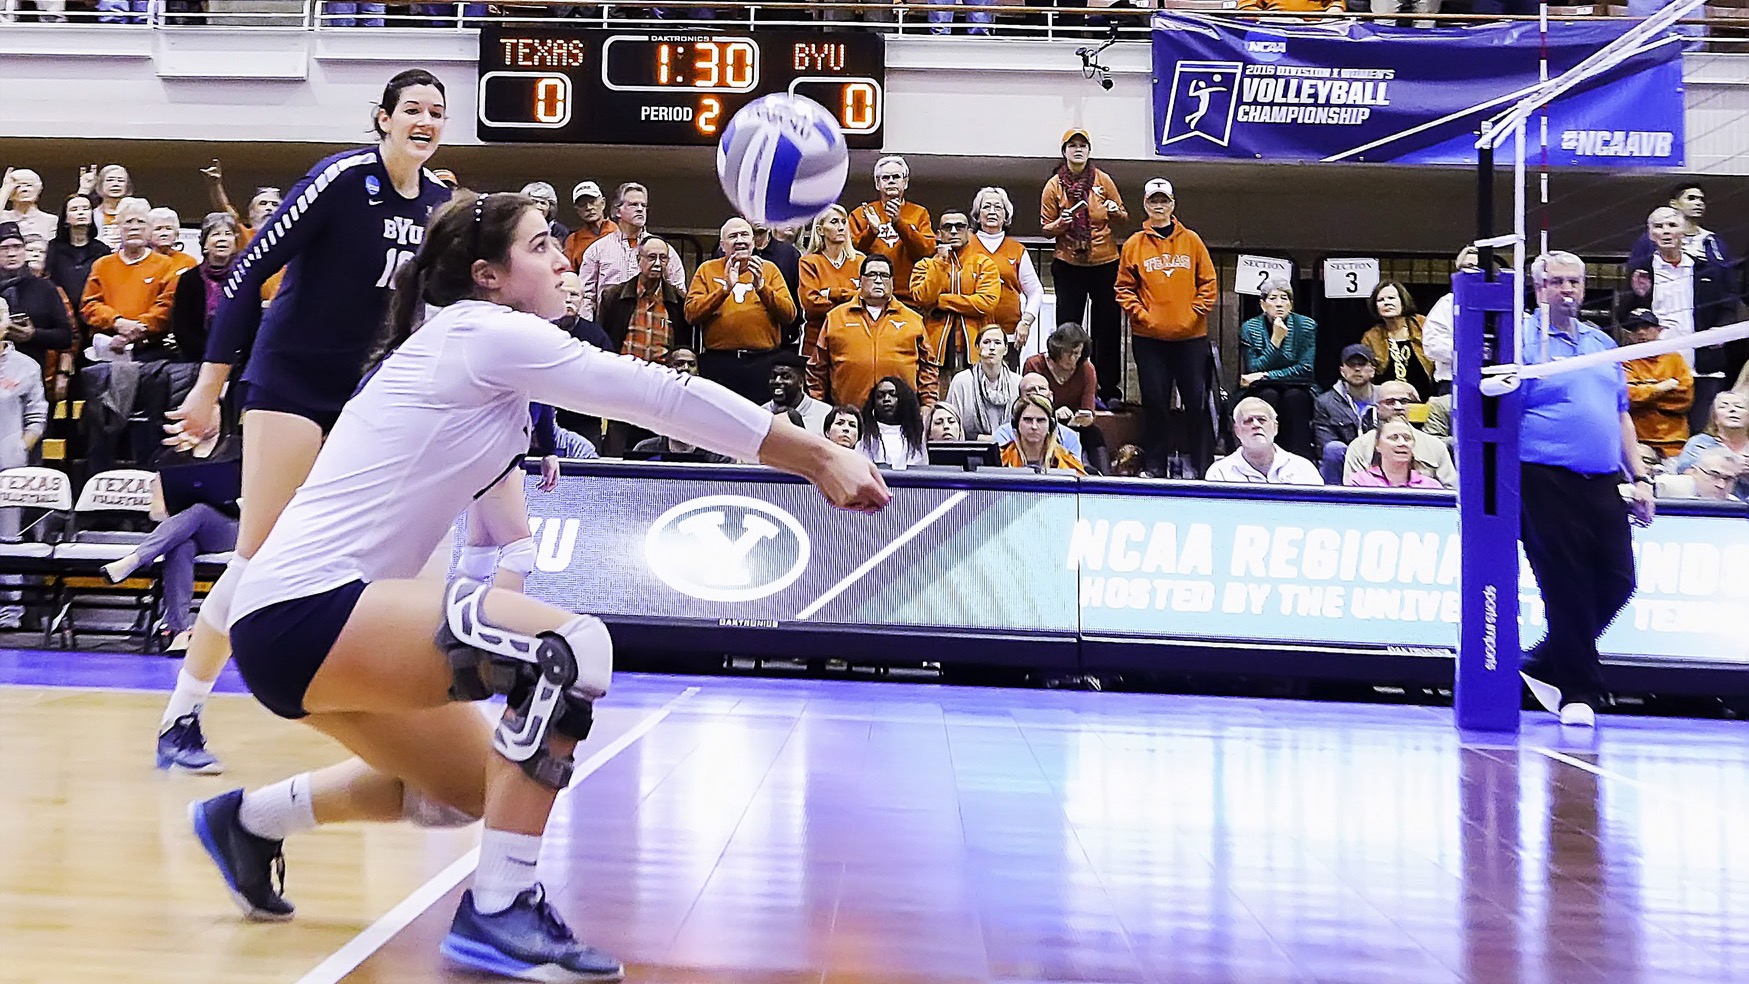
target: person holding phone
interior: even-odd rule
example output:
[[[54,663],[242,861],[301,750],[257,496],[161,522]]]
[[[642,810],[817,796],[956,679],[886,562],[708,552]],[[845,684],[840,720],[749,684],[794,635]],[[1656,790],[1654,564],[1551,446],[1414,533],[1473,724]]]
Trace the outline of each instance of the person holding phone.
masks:
[[[1062,161],[1045,185],[1041,198],[1041,221],[1043,232],[1058,239],[1051,266],[1056,295],[1056,321],[1088,325],[1091,337],[1090,356],[1097,371],[1101,397],[1109,402],[1121,398],[1122,314],[1115,295],[1119,248],[1112,224],[1125,224],[1129,217],[1113,178],[1091,162],[1090,136],[1084,128],[1072,127],[1064,133],[1060,146]]]

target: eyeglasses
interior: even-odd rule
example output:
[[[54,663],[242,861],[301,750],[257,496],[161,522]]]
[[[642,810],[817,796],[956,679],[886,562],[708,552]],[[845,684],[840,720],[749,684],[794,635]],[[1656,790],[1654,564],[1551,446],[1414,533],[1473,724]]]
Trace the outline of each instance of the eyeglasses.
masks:
[[[1693,470],[1719,481],[1732,481],[1736,477],[1731,473],[1698,466],[1696,466]]]
[[[954,223],[944,223],[939,226],[940,230],[944,232],[962,231],[969,228],[969,224],[962,222],[956,222]]]
[[[1410,398],[1404,397],[1384,397],[1379,400],[1379,403],[1393,405],[1404,405],[1413,402]]]
[[[861,274],[862,279],[887,280],[892,280],[894,274],[874,271],[866,271]]]

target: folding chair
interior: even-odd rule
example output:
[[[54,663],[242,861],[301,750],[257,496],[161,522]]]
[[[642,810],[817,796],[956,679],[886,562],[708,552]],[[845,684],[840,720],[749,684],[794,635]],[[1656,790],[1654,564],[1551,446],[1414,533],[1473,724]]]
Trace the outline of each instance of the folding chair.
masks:
[[[59,632],[68,648],[75,646],[77,631],[100,635],[141,636],[143,652],[149,650],[155,618],[161,603],[161,588],[155,577],[137,575],[119,584],[110,584],[102,566],[127,555],[144,540],[150,527],[156,477],[153,472],[137,469],[115,469],[93,475],[86,481],[74,506],[70,533],[54,546],[53,555],[60,581],[55,617],[45,626],[44,643]],[[77,628],[74,616],[75,610],[132,612],[133,618],[124,629],[111,624]]]
[[[20,509],[19,532],[0,536],[0,574],[20,583],[5,585],[3,589],[19,594],[19,603],[27,607],[52,605],[58,590],[58,569],[52,557],[53,547],[51,542],[64,526],[72,506],[71,483],[66,473],[47,467],[19,467],[0,471],[0,508]]]

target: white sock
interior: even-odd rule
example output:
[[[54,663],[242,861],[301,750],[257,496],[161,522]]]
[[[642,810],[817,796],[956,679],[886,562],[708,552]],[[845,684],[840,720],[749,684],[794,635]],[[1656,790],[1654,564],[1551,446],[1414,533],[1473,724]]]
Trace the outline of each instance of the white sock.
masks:
[[[215,681],[202,681],[190,675],[185,667],[179,671],[176,686],[164,710],[160,723],[160,732],[167,729],[175,720],[191,713],[198,713],[213,689]]]
[[[305,773],[246,794],[241,803],[239,820],[244,829],[256,836],[271,840],[283,840],[289,835],[314,829],[318,824],[314,814],[309,774]]]
[[[476,910],[483,914],[496,913],[508,908],[519,894],[535,885],[541,836],[521,834],[487,828],[483,833],[479,862],[472,891]]]

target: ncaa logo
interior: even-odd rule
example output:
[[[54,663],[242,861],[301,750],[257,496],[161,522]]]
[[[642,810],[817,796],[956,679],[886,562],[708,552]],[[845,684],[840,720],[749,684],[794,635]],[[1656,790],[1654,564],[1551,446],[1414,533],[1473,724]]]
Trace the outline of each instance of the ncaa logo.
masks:
[[[651,571],[672,589],[700,600],[716,602],[745,602],[767,597],[786,589],[802,575],[810,558],[811,546],[807,532],[791,514],[765,501],[740,495],[712,495],[688,500],[666,511],[653,523],[645,537],[645,560]]]

